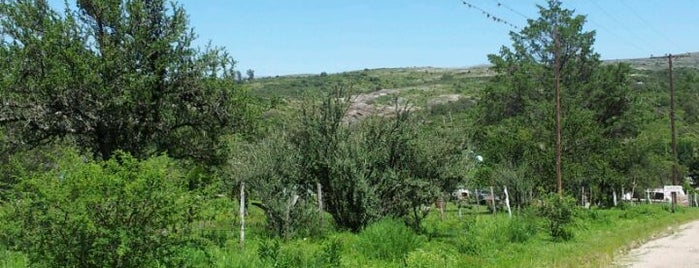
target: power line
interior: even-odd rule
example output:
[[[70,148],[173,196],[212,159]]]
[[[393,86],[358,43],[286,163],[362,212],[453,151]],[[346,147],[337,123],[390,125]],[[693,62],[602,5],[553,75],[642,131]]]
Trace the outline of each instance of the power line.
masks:
[[[491,0],[496,3],[498,7],[503,7],[520,16],[525,19],[529,20],[530,18],[524,14],[508,6],[497,0]]]
[[[639,42],[633,42],[633,40],[629,39],[625,36],[621,35],[614,31],[608,28],[603,24],[597,22],[591,18],[589,14],[585,15],[587,21],[594,25],[594,29],[599,29],[604,31],[612,35],[617,38],[617,40],[623,41],[625,43],[629,46],[635,49],[639,52],[644,54],[648,54],[649,50],[647,49],[641,48],[637,43]],[[602,10],[602,12],[606,13],[606,11],[605,11],[598,6],[598,9]],[[614,20],[614,18],[611,19]]]
[[[515,29],[519,29],[519,27],[512,23],[502,18],[498,17],[487,11],[483,9],[464,0],[462,0],[462,3],[469,8],[477,9],[478,10],[484,15],[488,18],[493,20],[493,21],[507,25]]]
[[[595,7],[597,7],[603,13],[613,21],[627,32],[634,36],[635,39],[640,40],[644,39],[637,35],[634,31],[628,29],[630,28],[626,26],[626,25],[619,21],[615,16],[610,13],[596,2],[597,1],[591,1]]]
[[[677,47],[676,43],[672,41],[669,37],[662,32],[657,30],[653,25],[647,22],[632,6],[627,4],[624,0],[619,1],[629,10],[650,29],[663,38],[671,45],[675,47],[676,49],[680,49]]]

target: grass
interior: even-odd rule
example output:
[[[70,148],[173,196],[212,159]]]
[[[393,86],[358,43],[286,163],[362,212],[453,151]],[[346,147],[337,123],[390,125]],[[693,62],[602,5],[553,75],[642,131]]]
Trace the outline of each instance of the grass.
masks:
[[[671,227],[699,218],[699,208],[685,208],[674,214],[667,211],[663,205],[637,205],[624,209],[596,209],[579,211],[574,228],[575,239],[565,242],[553,242],[543,228],[545,224],[540,218],[521,212],[511,219],[503,214],[492,215],[482,206],[476,206],[459,218],[456,209],[450,206],[443,219],[435,212],[424,222],[425,232],[417,236],[406,235],[400,222],[391,220],[378,222],[359,234],[345,233],[332,233],[326,239],[310,240],[299,239],[282,243],[282,252],[295,252],[297,266],[288,267],[308,267],[323,252],[322,243],[329,240],[337,241],[341,246],[341,267],[348,267],[590,267],[611,266],[614,260],[631,248],[665,231]]]
[[[420,234],[413,233],[398,220],[384,220],[371,225],[358,234],[346,232],[331,232],[321,236],[280,240],[265,235],[262,214],[251,207],[249,218],[251,223],[245,246],[241,248],[237,240],[237,230],[230,231],[209,245],[205,252],[197,251],[185,252],[193,267],[459,267],[600,267],[613,266],[613,262],[632,248],[651,238],[688,221],[699,219],[699,208],[682,208],[676,213],[670,213],[664,204],[625,206],[625,209],[604,209],[578,210],[573,228],[574,239],[564,242],[554,242],[544,228],[544,220],[525,210],[515,212],[513,219],[502,213],[493,216],[484,206],[474,206],[470,209],[464,209],[463,217],[459,217],[456,208],[450,204],[443,218],[437,213],[432,213],[423,223],[424,231]],[[29,263],[24,254],[0,248],[0,267],[28,267]],[[217,230],[235,223],[235,218],[222,215],[213,219],[209,226],[216,226]]]

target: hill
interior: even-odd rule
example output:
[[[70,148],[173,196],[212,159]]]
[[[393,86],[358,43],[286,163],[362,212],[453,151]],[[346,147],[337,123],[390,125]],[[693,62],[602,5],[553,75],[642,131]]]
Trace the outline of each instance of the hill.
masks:
[[[355,97],[348,115],[351,119],[358,119],[370,114],[390,115],[398,108],[407,108],[426,111],[431,114],[441,114],[451,112],[457,113],[471,106],[478,98],[478,93],[484,88],[486,83],[495,73],[486,65],[464,68],[413,67],[368,69],[332,74],[323,73],[315,75],[296,75],[261,78],[248,83],[254,95],[277,102],[293,103],[306,96],[314,96],[339,86],[348,87]],[[663,72],[667,69],[667,61],[662,59],[638,58],[607,60],[603,62],[610,64],[621,62],[629,64],[634,69],[630,83],[633,88],[646,92],[642,98],[655,100],[664,101],[665,96],[647,96],[646,88],[651,92],[659,90],[666,84]],[[694,52],[673,60],[673,66],[676,70],[685,69],[699,69],[699,52]],[[658,112],[663,114],[664,108],[659,106]]]

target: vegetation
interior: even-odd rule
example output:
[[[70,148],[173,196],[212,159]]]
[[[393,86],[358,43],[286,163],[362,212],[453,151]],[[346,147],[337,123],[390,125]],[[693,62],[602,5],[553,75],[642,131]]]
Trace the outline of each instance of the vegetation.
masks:
[[[181,7],[174,6],[169,10],[166,1],[88,1],[77,1],[77,9],[68,9],[62,14],[53,11],[45,1],[3,1],[0,5],[0,34],[3,38],[0,53],[3,59],[0,68],[11,71],[0,80],[0,88],[3,99],[1,123],[6,127],[5,135],[14,148],[25,145],[36,146],[61,138],[71,139],[86,150],[106,160],[119,149],[141,158],[164,152],[178,158],[187,158],[210,162],[219,160],[220,137],[232,130],[243,133],[250,131],[254,103],[240,87],[234,85],[232,75],[235,61],[220,48],[211,48],[201,51],[191,46],[195,34],[188,28],[186,15]]]
[[[192,48],[192,37],[183,8],[160,1],[80,1],[59,14],[42,1],[6,1],[0,1],[0,68],[0,168],[0,267],[106,266],[115,267],[157,266],[230,267],[495,267],[608,266],[621,250],[675,224],[699,218],[697,208],[680,208],[675,214],[664,204],[614,203],[615,195],[630,192],[644,199],[643,190],[669,184],[671,156],[668,111],[667,72],[644,61],[602,62],[594,49],[594,31],[584,31],[585,18],[552,0],[519,32],[511,33],[512,44],[489,57],[493,66],[455,70],[430,68],[378,69],[343,73],[264,78],[247,69],[245,79],[223,48]],[[695,65],[679,64],[674,74],[677,93],[678,158],[686,191],[693,193],[699,178],[699,111],[696,107],[699,71]],[[563,195],[555,192],[554,70],[561,70]],[[455,189],[474,189],[465,200],[449,200]],[[506,186],[513,216],[503,214],[504,191]]]

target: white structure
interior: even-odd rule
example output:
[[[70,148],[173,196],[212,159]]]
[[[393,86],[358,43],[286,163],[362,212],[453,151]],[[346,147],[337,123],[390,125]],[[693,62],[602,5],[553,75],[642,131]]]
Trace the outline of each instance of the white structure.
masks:
[[[656,201],[667,202],[671,202],[672,198],[672,192],[677,192],[678,204],[685,205],[689,205],[688,197],[685,193],[681,186],[664,186],[663,188],[647,189],[646,192],[650,199]]]

